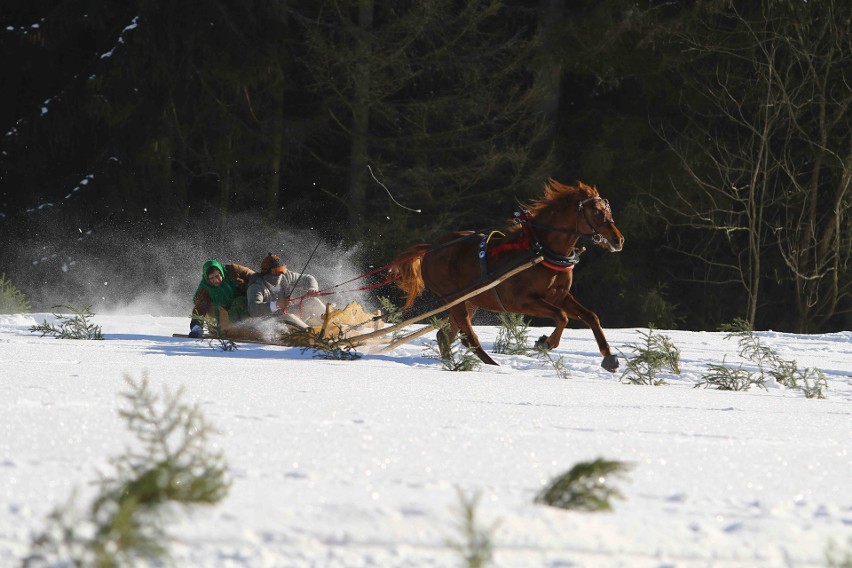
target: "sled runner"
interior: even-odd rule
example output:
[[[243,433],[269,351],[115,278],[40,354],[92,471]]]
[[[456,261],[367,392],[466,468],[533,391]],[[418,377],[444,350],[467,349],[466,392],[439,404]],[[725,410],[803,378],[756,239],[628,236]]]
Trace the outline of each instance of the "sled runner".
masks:
[[[372,313],[366,312],[358,302],[352,302],[340,310],[327,303],[322,325],[303,327],[284,315],[280,321],[263,320],[251,318],[237,322],[231,322],[226,310],[220,308],[218,325],[198,339],[225,339],[238,342],[288,346],[309,346],[321,343],[327,344],[339,341],[347,341],[361,334],[378,331],[383,327],[384,323],[381,319],[381,310]],[[173,334],[173,337],[189,338],[187,334]]]

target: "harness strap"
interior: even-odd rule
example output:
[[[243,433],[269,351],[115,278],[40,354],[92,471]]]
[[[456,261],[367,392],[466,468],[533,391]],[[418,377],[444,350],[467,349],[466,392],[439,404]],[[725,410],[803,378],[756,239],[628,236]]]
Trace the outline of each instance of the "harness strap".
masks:
[[[579,253],[577,248],[572,248],[570,255],[566,256],[560,255],[544,246],[534,231],[533,226],[549,227],[534,223],[532,215],[527,209],[516,213],[516,221],[521,227],[521,238],[515,242],[499,244],[488,251],[488,256],[494,258],[503,252],[515,250],[531,250],[534,255],[542,255],[544,259],[541,264],[552,270],[564,272],[572,270],[575,265],[579,263]],[[562,230],[567,233],[583,235],[574,231]]]
[[[492,230],[491,232],[483,236],[479,244],[479,250],[478,254],[480,269],[480,273],[481,279],[485,279],[488,274],[487,260],[489,256],[494,256],[489,254],[487,249],[489,240],[496,234],[503,236],[506,235],[500,231]],[[496,286],[491,289],[498,304],[502,311],[507,312],[507,311],[497,290]]]
[[[576,263],[570,265],[562,266],[552,263],[544,259],[541,264],[547,268],[555,271],[566,272],[572,271]]]

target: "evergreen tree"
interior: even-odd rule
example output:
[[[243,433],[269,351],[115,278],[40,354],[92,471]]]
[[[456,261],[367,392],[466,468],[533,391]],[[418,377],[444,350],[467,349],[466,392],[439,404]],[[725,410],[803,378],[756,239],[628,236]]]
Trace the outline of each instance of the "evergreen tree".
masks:
[[[536,194],[552,168],[546,153],[533,153],[545,133],[538,109],[530,64],[535,48],[534,20],[518,26],[517,14],[490,0],[460,3],[445,0],[387,4],[368,1],[327,0],[318,4],[315,17],[304,21],[307,41],[306,64],[313,75],[310,87],[329,114],[328,134],[317,151],[340,177],[337,194],[346,204],[351,236],[398,249],[400,241],[425,239],[460,225],[492,222],[510,216],[515,198]],[[403,205],[424,210],[419,214],[397,207],[371,177],[367,165]],[[333,154],[343,150],[350,159],[333,164]]]

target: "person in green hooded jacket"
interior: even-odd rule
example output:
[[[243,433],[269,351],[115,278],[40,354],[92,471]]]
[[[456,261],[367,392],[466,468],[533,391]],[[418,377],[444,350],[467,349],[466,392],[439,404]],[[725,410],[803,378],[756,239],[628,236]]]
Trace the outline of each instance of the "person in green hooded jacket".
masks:
[[[195,338],[201,337],[203,333],[203,317],[209,317],[218,319],[219,307],[226,309],[231,321],[238,321],[248,315],[246,293],[249,277],[255,273],[252,269],[238,264],[227,264],[223,266],[219,261],[212,259],[204,263],[202,271],[202,277],[193,298],[194,306],[191,318],[189,336]]]

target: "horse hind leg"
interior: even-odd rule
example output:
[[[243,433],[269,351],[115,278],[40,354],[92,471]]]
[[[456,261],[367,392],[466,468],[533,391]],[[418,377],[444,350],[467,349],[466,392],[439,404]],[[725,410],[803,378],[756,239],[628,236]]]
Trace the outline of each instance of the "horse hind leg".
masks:
[[[488,354],[482,346],[477,336],[473,330],[471,319],[472,315],[476,311],[476,307],[465,302],[462,304],[449,309],[454,328],[464,334],[463,344],[467,347],[472,349],[477,356],[483,363],[491,365],[498,365]],[[455,333],[451,338],[455,339]]]
[[[438,344],[439,353],[443,359],[450,359],[452,352],[451,346],[456,337],[458,329],[451,317],[451,322],[446,325],[439,328],[436,335],[436,339]]]
[[[436,342],[437,340],[439,352],[442,358],[447,359],[451,358],[452,352],[451,346],[458,334],[459,328],[451,313],[449,318],[446,318],[441,325],[437,327]]]

